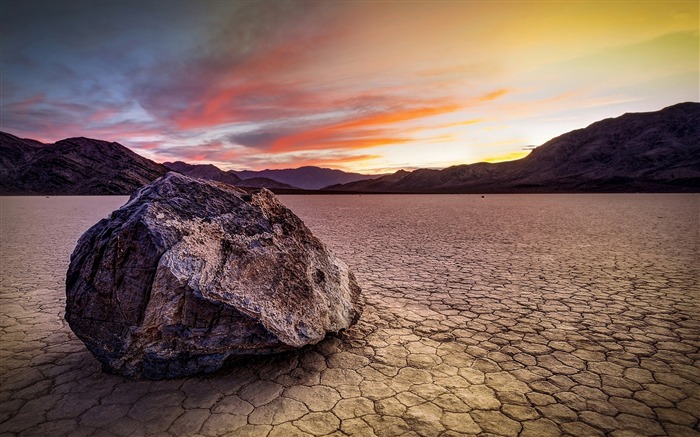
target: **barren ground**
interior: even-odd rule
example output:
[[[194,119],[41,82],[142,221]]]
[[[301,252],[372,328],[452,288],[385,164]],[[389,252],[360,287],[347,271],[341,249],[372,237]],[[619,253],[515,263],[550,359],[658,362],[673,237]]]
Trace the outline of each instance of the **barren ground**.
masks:
[[[360,323],[343,334],[297,352],[239,363],[214,374],[169,381],[133,381],[101,373],[99,365],[63,321],[65,299],[64,278],[69,256],[81,232],[127,200],[123,197],[0,197],[0,435],[68,435],[275,436],[314,435],[406,436],[495,435],[511,436],[586,435],[700,435],[700,261],[700,195],[635,195],[421,196],[285,196],[281,199],[353,269],[368,301]]]

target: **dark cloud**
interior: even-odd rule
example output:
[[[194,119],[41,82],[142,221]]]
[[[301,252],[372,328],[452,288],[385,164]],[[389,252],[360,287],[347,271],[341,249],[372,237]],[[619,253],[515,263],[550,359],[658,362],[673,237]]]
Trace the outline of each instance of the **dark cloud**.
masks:
[[[213,140],[186,147],[173,147],[171,144],[163,143],[158,144],[152,147],[146,147],[150,152],[158,155],[162,160],[166,161],[169,159],[178,160],[182,160],[190,162],[233,162],[239,157],[240,151],[235,148],[216,140]]]
[[[257,131],[239,134],[231,134],[226,136],[226,140],[234,144],[237,144],[256,149],[265,149],[270,147],[273,142],[285,134],[285,132],[271,131],[265,130],[267,131]]]
[[[128,107],[135,102],[158,119],[166,131],[179,127],[178,120],[185,115],[196,116],[212,95],[226,88],[233,76],[243,83],[256,83],[257,77],[244,67],[254,58],[265,59],[268,51],[309,32],[304,27],[312,10],[319,9],[316,3],[286,1],[264,2],[235,2],[203,1],[199,2],[43,0],[3,1],[1,62],[3,66],[2,89],[3,105],[21,102],[41,93],[52,99],[83,105],[86,117],[93,111],[112,105]],[[234,104],[240,108],[241,117],[277,106],[270,95],[265,99],[264,92],[243,96]],[[33,118],[20,123],[35,126],[48,122],[47,117],[59,118],[44,107],[5,118],[3,128],[19,128],[20,116]],[[4,105],[4,112],[14,109]]]
[[[319,104],[317,93],[306,84],[285,78],[286,73],[305,63],[314,52],[310,49],[331,30],[312,22],[328,18],[331,14],[330,8],[323,3],[313,2],[241,2],[228,12],[215,29],[193,49],[170,61],[152,65],[134,80],[133,94],[146,110],[182,129],[211,126],[239,121],[258,121],[290,116],[308,111],[308,107]]]

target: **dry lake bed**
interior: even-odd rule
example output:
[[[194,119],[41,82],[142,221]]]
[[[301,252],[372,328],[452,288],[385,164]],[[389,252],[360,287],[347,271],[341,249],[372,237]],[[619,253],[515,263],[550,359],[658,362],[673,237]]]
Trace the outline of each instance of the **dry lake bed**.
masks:
[[[0,197],[0,435],[6,436],[195,436],[293,436],[298,435],[419,436],[575,436],[700,435],[700,195],[528,195],[282,196],[282,200],[353,269],[368,301],[360,323],[339,336],[293,353],[241,362],[215,374],[168,381],[134,381],[102,373],[99,365],[63,321],[65,300],[64,277],[75,241],[87,228],[126,201],[126,197]]]

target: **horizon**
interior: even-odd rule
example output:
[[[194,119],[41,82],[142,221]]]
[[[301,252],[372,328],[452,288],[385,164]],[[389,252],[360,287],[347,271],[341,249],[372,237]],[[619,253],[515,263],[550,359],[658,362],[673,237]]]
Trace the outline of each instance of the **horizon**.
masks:
[[[312,166],[369,174],[519,159],[554,137],[624,113],[656,111],[681,102],[700,100],[698,22],[700,9],[696,1],[654,2],[439,2],[342,3],[318,2],[167,2],[122,3],[109,1],[89,3],[72,1],[2,2],[2,113],[0,130],[49,143],[78,135],[117,142],[156,162],[181,161],[193,164],[212,164],[224,170],[285,169]]]

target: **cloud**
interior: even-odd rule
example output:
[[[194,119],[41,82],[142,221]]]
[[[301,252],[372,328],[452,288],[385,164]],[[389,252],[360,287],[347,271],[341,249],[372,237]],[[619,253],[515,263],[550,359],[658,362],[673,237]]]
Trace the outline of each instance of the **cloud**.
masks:
[[[135,2],[35,1],[3,3],[0,61],[3,67],[1,129],[47,142],[79,135],[118,141],[156,159],[171,158],[253,165],[315,161],[348,166],[384,153],[381,165],[408,167],[433,164],[440,153],[440,164],[488,154],[478,150],[498,138],[524,138],[520,144],[533,144],[600,118],[634,110],[651,110],[698,95],[698,56],[697,5],[679,4],[670,9],[659,3],[580,5],[571,10],[545,4],[534,7],[513,3],[517,13],[507,13],[488,2],[445,2],[435,5],[426,3],[285,1],[249,2],[164,2],[157,0]]]
[[[231,134],[226,137],[232,143],[243,145],[247,147],[258,149],[266,149],[277,139],[284,135],[284,131],[256,130],[256,131],[237,134]]]
[[[145,149],[161,157],[161,161],[174,160],[179,160],[191,162],[235,162],[242,154],[239,149],[223,142],[214,140],[202,143],[192,146],[183,147],[163,142],[158,144],[146,143]]]
[[[152,65],[137,78],[132,93],[145,109],[175,129],[197,129],[234,123],[266,120],[303,114],[318,109],[324,102],[323,93],[315,90],[314,79],[307,75],[300,76],[293,74],[313,63],[313,58],[326,42],[333,40],[334,27],[314,25],[313,20],[331,19],[330,7],[316,2],[243,2],[238,4],[209,36],[190,52],[169,61]],[[156,82],[152,81],[153,76],[160,79]]]
[[[339,168],[344,168],[349,169],[348,164],[371,161],[385,157],[379,154],[367,154],[351,155],[340,153],[317,151],[317,152],[265,155],[256,155],[244,157],[232,166],[238,168],[258,168],[279,169],[306,166],[313,166]]]
[[[495,100],[509,93],[509,90],[505,89],[500,89],[493,91],[478,97],[476,100],[480,102],[487,102]]]
[[[520,150],[518,151],[514,151],[488,157],[483,160],[485,162],[493,163],[516,160],[523,158],[529,154],[531,150]]]
[[[408,142],[412,139],[401,135],[401,129],[395,129],[392,125],[404,122],[443,114],[455,111],[461,107],[452,103],[436,103],[432,105],[419,106],[393,107],[370,113],[360,113],[350,119],[326,125],[281,136],[272,142],[269,149],[276,152],[301,150],[347,148],[356,149]]]
[[[418,71],[417,75],[429,77],[438,77],[443,80],[446,79],[459,80],[463,79],[467,74],[470,77],[484,77],[493,76],[502,73],[502,67],[493,62],[484,62],[480,63],[452,65],[448,67],[436,68],[429,68]]]
[[[106,102],[97,110],[87,103],[72,101],[61,101],[50,99],[42,93],[23,100],[4,103],[1,108],[2,114],[2,124],[0,128],[4,131],[9,131],[17,135],[33,138],[45,142],[52,142],[69,137],[82,136],[89,136],[100,139],[121,142],[125,142],[134,137],[161,135],[162,131],[159,126],[150,120],[124,118],[120,116],[124,113],[125,108],[121,105]]]

